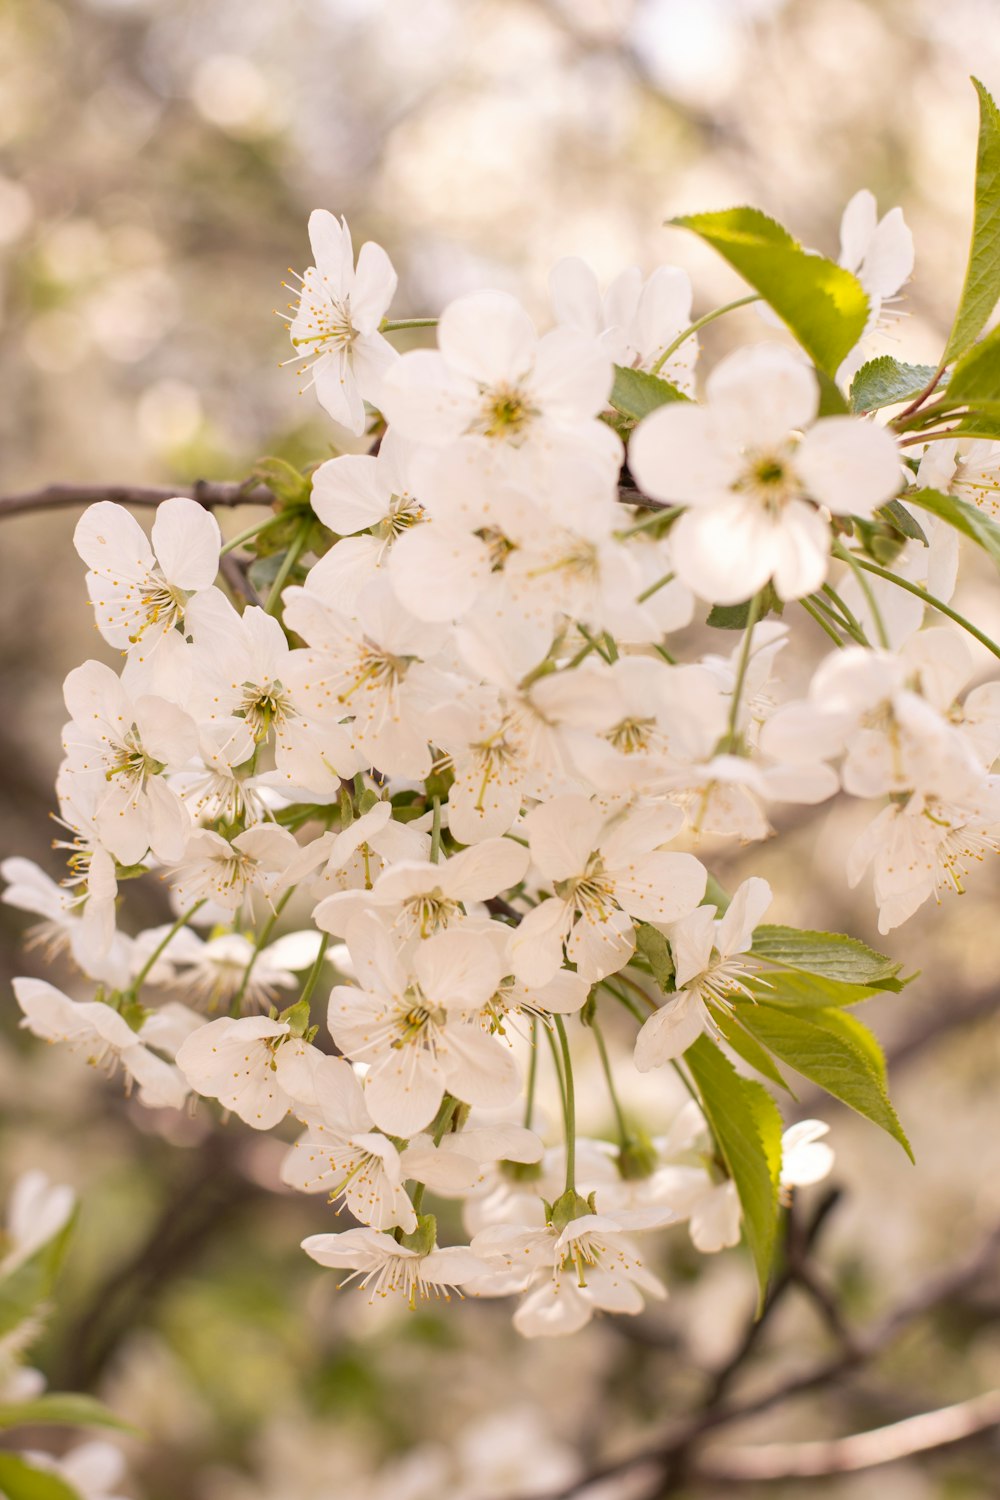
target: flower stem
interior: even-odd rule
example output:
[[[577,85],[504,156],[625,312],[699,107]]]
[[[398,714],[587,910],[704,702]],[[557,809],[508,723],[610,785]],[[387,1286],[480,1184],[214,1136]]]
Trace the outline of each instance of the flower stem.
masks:
[[[437,327],[439,320],[435,318],[414,318],[389,321],[384,319],[379,331],[383,333],[387,333],[429,327]]]
[[[651,369],[652,375],[658,375],[666,362],[687,338],[695,334],[702,328],[728,312],[761,300],[760,294],[748,295],[719,307],[697,319],[678,335],[658,359]]]
[[[275,615],[281,598],[282,590],[296,562],[304,549],[313,524],[310,517],[299,529],[285,554],[271,587],[265,607],[266,614]]]
[[[266,944],[280,915],[295,888],[291,886],[279,900],[255,938],[253,949],[245,967],[240,983],[230,1003],[230,1016],[237,1017],[241,1014],[243,998],[254,966],[261,950]]]
[[[883,618],[871,586],[860,571],[861,560],[839,543],[835,543],[833,549],[835,555],[847,562],[853,571],[871,612],[880,646],[884,649],[890,649],[890,642]]]
[[[137,998],[142,985],[158,959],[179,931],[185,927],[195,913],[204,905],[207,898],[202,898],[195,903],[177,919],[163,938],[157,945],[137,974],[128,989],[127,994],[133,999]]]
[[[434,796],[432,800],[433,814],[431,842],[429,857],[431,863],[437,863],[439,859],[441,850],[441,804],[440,797]]]
[[[854,560],[857,566],[894,584],[924,601],[928,605],[951,619],[976,639],[995,656],[1000,658],[1000,647],[962,615],[918,585],[864,559],[855,556]]]
[[[869,646],[868,639],[860,622],[849,608],[841,596],[828,584],[824,584],[821,591],[835,605],[841,616],[847,633],[852,635],[861,645]]]
[[[224,556],[239,546],[280,522],[288,519],[283,511],[270,516],[239,533],[224,544],[220,550],[220,556]]]
[[[617,1093],[614,1082],[609,1057],[603,1035],[595,1015],[589,1023],[595,1039],[610,1098],[614,1109],[621,1145],[625,1146],[631,1137]]]
[[[308,1003],[318,981],[330,942],[330,933],[324,933],[316,957],[304,983],[300,998],[298,1003]]]
[[[749,603],[747,620],[731,700],[728,727],[728,737],[730,745],[735,744],[740,705],[745,679],[750,657],[753,632],[759,616],[762,603],[762,591],[754,595]]]
[[[524,1127],[530,1130],[532,1122],[537,1078],[538,1046],[538,1019],[533,1016],[531,1022],[531,1049],[526,1086],[526,1099],[524,1115]]]
[[[803,597],[796,602],[806,611],[831,639],[837,647],[842,649],[845,643],[820,612],[819,608],[813,605],[808,598]]]
[[[564,1022],[560,1015],[554,1014],[553,1019],[559,1039],[563,1062],[564,1082],[564,1110],[566,1158],[565,1192],[575,1192],[575,1148],[576,1140],[575,1095],[572,1061]]]

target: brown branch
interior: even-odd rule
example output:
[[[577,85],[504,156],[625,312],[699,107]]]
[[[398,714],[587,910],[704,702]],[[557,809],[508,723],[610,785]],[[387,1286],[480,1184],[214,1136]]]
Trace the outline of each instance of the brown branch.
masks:
[[[0,519],[34,511],[82,506],[105,500],[129,506],[154,507],[166,500],[177,496],[193,499],[208,509],[241,505],[273,505],[275,497],[268,487],[253,480],[239,482],[198,480],[192,486],[148,487],[113,484],[72,485],[54,484],[35,490],[0,498]]]
[[[959,1442],[1000,1425],[1000,1390],[993,1390],[961,1403],[913,1416],[893,1424],[843,1438],[793,1444],[770,1444],[753,1447],[736,1447],[703,1456],[692,1476],[699,1479],[723,1479],[736,1482],[780,1481],[797,1478],[817,1478],[869,1469]]]

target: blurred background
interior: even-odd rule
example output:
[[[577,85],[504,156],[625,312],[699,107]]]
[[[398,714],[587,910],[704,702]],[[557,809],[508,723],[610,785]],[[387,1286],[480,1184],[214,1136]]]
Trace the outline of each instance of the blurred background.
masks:
[[[903,208],[917,242],[917,270],[897,333],[901,358],[936,361],[964,274],[977,118],[970,71],[1000,90],[1000,7],[992,0],[431,0],[1,0],[0,18],[0,495],[52,482],[166,483],[245,476],[266,452],[315,463],[338,437],[284,360],[282,277],[308,264],[307,213],[323,205],[387,248],[401,276],[394,317],[435,313],[455,293],[486,285],[511,289],[545,320],[547,270],[560,255],[582,254],[605,281],[627,264],[681,263],[693,273],[697,314],[739,292],[728,270],[681,232],[661,227],[671,214],[750,202],[774,214],[806,243],[836,256],[841,208],[860,186]],[[297,1251],[301,1236],[331,1226],[323,1202],[275,1192],[282,1146],[238,1126],[146,1114],[79,1062],[18,1035],[8,977],[43,965],[18,949],[22,918],[0,907],[0,1187],[32,1165],[80,1189],[84,1214],[58,1309],[38,1359],[53,1383],[98,1390],[147,1435],[129,1447],[136,1500],[403,1500],[557,1492],[601,1454],[626,1452],[695,1400],[737,1343],[752,1308],[751,1268],[742,1251],[697,1258],[677,1233],[658,1252],[677,1295],[634,1330],[609,1320],[564,1343],[524,1345],[501,1304],[372,1311]],[[841,1197],[823,1232],[823,1271],[857,1327],[971,1245],[1000,1217],[999,995],[990,945],[998,883],[987,868],[964,900],[925,910],[884,945],[923,977],[905,994],[868,1009],[891,1057],[895,1098],[918,1155],[911,1168],[889,1139],[830,1107]],[[71,538],[78,512],[60,510],[0,521],[0,803],[3,854],[27,853],[58,875],[49,846],[64,674],[86,654],[101,655]],[[888,1421],[1000,1385],[1000,1295],[986,1273],[872,1366],[737,1431],[742,1440],[826,1436]],[[876,935],[869,893],[846,891],[842,860],[868,809],[816,808],[775,842],[719,866],[734,883],[752,868],[780,891],[776,918]],[[823,1493],[848,1500],[971,1500],[1000,1494],[1000,1448],[980,1444],[824,1484]],[[824,1355],[835,1340],[812,1300],[792,1295],[767,1326],[749,1385]],[[709,329],[706,359],[760,328],[751,309]],[[964,606],[986,622],[998,612],[974,574]],[[681,1102],[661,1083],[644,1102],[662,1124]],[[589,1126],[608,1126],[597,1084],[584,1090]],[[613,1481],[604,1497],[653,1494]],[[163,915],[151,889],[145,920]]]

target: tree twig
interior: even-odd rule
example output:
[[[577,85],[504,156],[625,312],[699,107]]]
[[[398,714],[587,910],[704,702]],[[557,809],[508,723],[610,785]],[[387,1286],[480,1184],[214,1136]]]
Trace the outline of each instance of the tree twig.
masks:
[[[147,487],[116,484],[69,485],[53,484],[38,489],[0,498],[0,518],[36,511],[81,506],[106,500],[129,506],[154,507],[168,499],[180,496],[193,499],[208,509],[244,505],[273,505],[275,496],[268,487],[253,480],[239,482],[198,480],[193,485]]]

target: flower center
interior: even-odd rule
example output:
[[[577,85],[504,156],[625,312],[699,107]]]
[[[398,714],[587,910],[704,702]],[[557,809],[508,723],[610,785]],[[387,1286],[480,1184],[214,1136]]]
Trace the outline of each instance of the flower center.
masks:
[[[482,404],[479,418],[470,429],[491,438],[511,440],[523,435],[523,431],[537,414],[536,409],[531,406],[525,392],[517,387],[503,385],[482,391]]]

